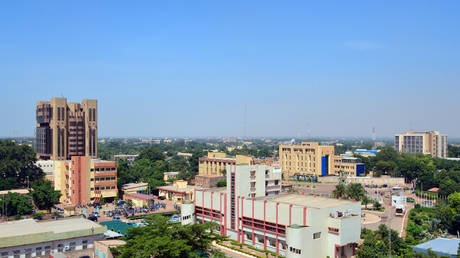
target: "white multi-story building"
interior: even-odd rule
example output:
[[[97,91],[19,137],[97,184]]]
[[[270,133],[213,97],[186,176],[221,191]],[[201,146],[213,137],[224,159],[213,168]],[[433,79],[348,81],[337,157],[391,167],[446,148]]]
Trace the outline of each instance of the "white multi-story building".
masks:
[[[396,151],[410,153],[420,153],[432,155],[433,157],[446,158],[447,154],[448,136],[445,134],[441,134],[437,131],[417,132],[413,131],[409,131],[399,134],[395,134],[394,141],[394,147]]]
[[[281,193],[281,174],[272,167],[263,165],[238,165],[227,167],[227,188],[195,189],[195,201],[182,204],[182,224],[213,221],[220,225],[219,232],[241,243],[246,243],[261,249],[270,250],[286,257],[350,257],[354,255],[360,236],[361,227],[360,222],[361,206],[359,202],[331,199],[307,195]]]
[[[39,160],[35,163],[39,168],[43,169],[42,170],[45,174],[46,179],[50,181],[54,181],[54,167],[55,165],[53,160]]]

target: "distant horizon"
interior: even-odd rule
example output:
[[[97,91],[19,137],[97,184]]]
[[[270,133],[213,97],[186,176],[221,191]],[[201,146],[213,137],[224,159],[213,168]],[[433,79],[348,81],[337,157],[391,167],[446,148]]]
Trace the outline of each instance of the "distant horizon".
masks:
[[[373,141],[372,137],[367,137],[353,136],[349,137],[339,136],[328,136],[320,137],[322,136],[306,138],[304,137],[282,136],[259,136],[261,137],[251,136],[246,137],[238,136],[221,136],[217,137],[211,136],[99,136],[98,139],[136,139],[153,139],[157,140],[168,139],[175,139],[179,140],[188,139],[194,140],[193,139],[203,140],[208,139],[237,138],[238,140],[265,139],[275,139],[280,140],[282,139],[289,140],[293,139],[298,140],[358,140]],[[12,137],[0,136],[0,139],[30,138],[35,138],[35,136],[20,136]],[[392,137],[379,137],[374,140],[377,141],[392,141],[395,139]],[[455,143],[460,142],[460,137],[448,137],[449,145],[452,141]]]

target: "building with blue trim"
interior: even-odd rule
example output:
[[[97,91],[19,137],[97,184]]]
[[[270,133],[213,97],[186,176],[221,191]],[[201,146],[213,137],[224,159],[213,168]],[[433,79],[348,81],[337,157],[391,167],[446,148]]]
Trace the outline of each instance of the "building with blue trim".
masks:
[[[279,148],[280,164],[285,178],[291,178],[295,179],[321,176],[338,175],[343,176],[343,175],[356,177],[365,173],[364,165],[360,159],[345,155],[335,155],[335,147],[332,145],[321,145],[317,142],[303,142],[299,145],[280,145]]]

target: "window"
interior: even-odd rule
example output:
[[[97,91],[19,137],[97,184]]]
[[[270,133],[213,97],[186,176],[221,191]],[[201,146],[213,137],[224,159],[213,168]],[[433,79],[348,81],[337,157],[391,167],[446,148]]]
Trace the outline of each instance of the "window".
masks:
[[[26,249],[25,250],[25,256],[26,258],[30,258],[32,255],[32,249],[30,248]]]
[[[75,250],[76,242],[70,242],[69,245],[69,249],[70,251],[74,251]]]
[[[57,247],[58,252],[63,252],[64,247],[63,244],[58,244]]]
[[[45,249],[45,255],[49,255],[51,252],[51,246],[45,246],[44,251]]]
[[[318,232],[313,234],[313,239],[319,239],[321,236],[321,232]]]
[[[83,240],[82,243],[82,249],[87,249],[88,245],[88,241],[87,240]]]
[[[37,247],[35,252],[36,254],[36,256],[41,256],[42,254],[42,247]]]
[[[297,254],[301,254],[301,250],[300,249],[296,249],[296,248],[291,247],[289,248],[290,252],[292,252]]]
[[[20,258],[20,250],[17,250],[13,251],[13,257],[16,258]]]
[[[328,227],[328,232],[330,233],[337,234],[338,236],[339,232],[339,229],[338,228]]]
[[[8,258],[9,254],[8,252],[2,252],[1,254],[1,258]]]
[[[263,245],[264,241],[264,238],[262,237],[258,237],[258,239],[257,239],[259,243],[262,243]]]

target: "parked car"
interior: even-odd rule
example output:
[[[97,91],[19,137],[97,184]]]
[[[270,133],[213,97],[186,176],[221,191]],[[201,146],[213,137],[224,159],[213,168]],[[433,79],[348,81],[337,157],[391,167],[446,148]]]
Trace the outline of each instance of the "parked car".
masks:
[[[171,217],[168,222],[177,223],[175,222],[180,222],[180,216],[176,215],[175,215]]]
[[[119,216],[115,216],[111,219],[114,220],[122,221],[121,220],[121,218]]]
[[[159,196],[158,199],[161,200],[165,200],[166,199],[165,196]]]
[[[415,201],[414,198],[410,197],[407,197],[406,201],[408,202],[412,202],[411,203]]]
[[[97,222],[98,220],[99,219],[95,216],[89,216],[88,219],[89,220]]]
[[[100,217],[100,214],[99,213],[95,211],[96,212],[92,212],[92,215],[96,217]]]
[[[423,201],[421,204],[421,206],[426,207],[433,207],[433,202],[431,201]]]

